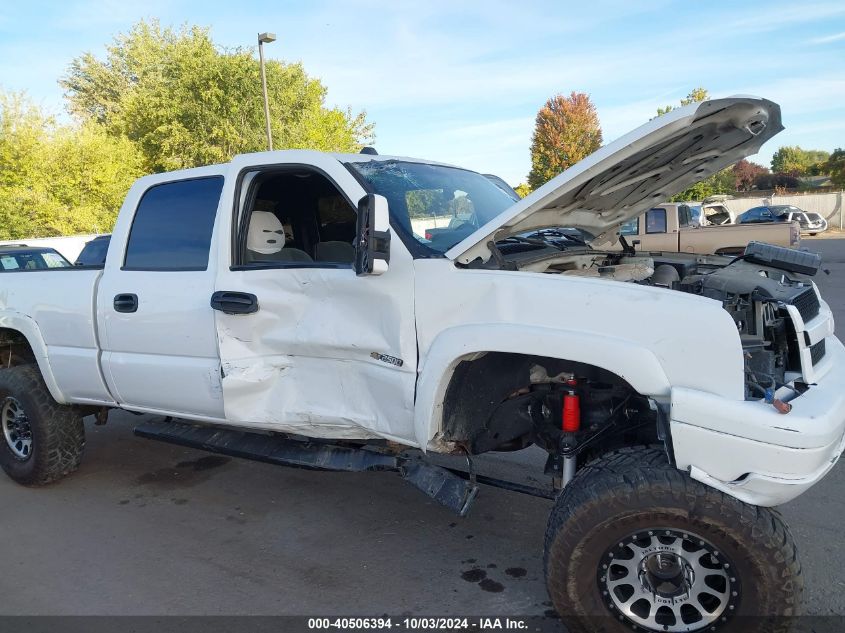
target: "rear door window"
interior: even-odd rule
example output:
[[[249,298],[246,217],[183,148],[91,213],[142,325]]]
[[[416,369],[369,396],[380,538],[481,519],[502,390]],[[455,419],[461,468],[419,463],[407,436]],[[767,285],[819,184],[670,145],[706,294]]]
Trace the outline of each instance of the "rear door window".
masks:
[[[666,233],[667,231],[666,210],[662,208],[656,208],[649,210],[646,214],[646,233],[651,234]]]
[[[214,176],[155,185],[145,192],[137,208],[129,236],[123,270],[169,271],[195,271],[207,269],[213,228],[224,180],[222,176]]]

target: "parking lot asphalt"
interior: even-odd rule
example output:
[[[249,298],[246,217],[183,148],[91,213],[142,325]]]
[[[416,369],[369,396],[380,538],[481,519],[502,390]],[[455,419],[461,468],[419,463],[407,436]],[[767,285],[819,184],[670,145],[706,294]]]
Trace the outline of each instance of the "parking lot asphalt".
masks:
[[[427,614],[543,615],[551,608],[542,579],[543,534],[551,502],[485,486],[468,518],[460,519],[391,474],[347,474],[296,470],[229,458],[136,438],[131,429],[141,418],[117,412],[103,428],[86,419],[88,441],[84,463],[76,474],[57,484],[37,489],[21,488],[0,474],[0,614],[65,615],[110,614],[182,615],[199,614],[334,615]],[[824,481],[781,509],[797,539],[806,578],[805,611],[814,614],[845,614],[845,548],[841,547],[845,510],[845,469],[840,463]],[[805,247],[821,252],[831,273],[816,279],[841,324],[845,322],[845,239],[805,241]],[[481,459],[490,474],[523,478],[541,473],[545,454],[532,450]]]

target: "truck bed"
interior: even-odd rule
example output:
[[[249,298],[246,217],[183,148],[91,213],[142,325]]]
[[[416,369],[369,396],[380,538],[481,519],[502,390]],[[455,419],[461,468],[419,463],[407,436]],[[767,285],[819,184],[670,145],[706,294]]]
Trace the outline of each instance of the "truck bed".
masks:
[[[0,327],[14,329],[25,332],[40,332],[41,337],[28,337],[32,340],[43,340],[46,348],[34,350],[37,357],[40,353],[49,359],[57,387],[62,392],[73,393],[77,398],[97,400],[110,399],[102,378],[98,362],[99,354],[95,306],[96,288],[103,273],[102,269],[73,268],[55,268],[57,269],[25,271],[0,275]]]

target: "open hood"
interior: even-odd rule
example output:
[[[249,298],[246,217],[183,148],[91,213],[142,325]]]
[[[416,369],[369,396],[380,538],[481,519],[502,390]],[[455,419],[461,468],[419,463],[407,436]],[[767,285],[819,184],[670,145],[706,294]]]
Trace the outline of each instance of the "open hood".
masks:
[[[779,106],[771,101],[751,96],[734,96],[728,98],[705,101],[676,109],[654,119],[597,151],[559,175],[496,217],[446,252],[446,256],[458,262],[486,261],[492,256],[488,244],[509,236],[550,227],[574,227],[586,232],[592,247],[612,246],[618,239],[618,230],[621,224],[735,162],[758,151],[761,145],[783,129]]]

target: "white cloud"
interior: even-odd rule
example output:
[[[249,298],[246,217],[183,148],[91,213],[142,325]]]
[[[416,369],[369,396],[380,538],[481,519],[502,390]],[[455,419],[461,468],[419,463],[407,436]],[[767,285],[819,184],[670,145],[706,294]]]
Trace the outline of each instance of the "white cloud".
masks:
[[[821,37],[811,39],[810,42],[814,44],[822,44],[831,43],[836,41],[845,40],[845,32],[839,33]]]

